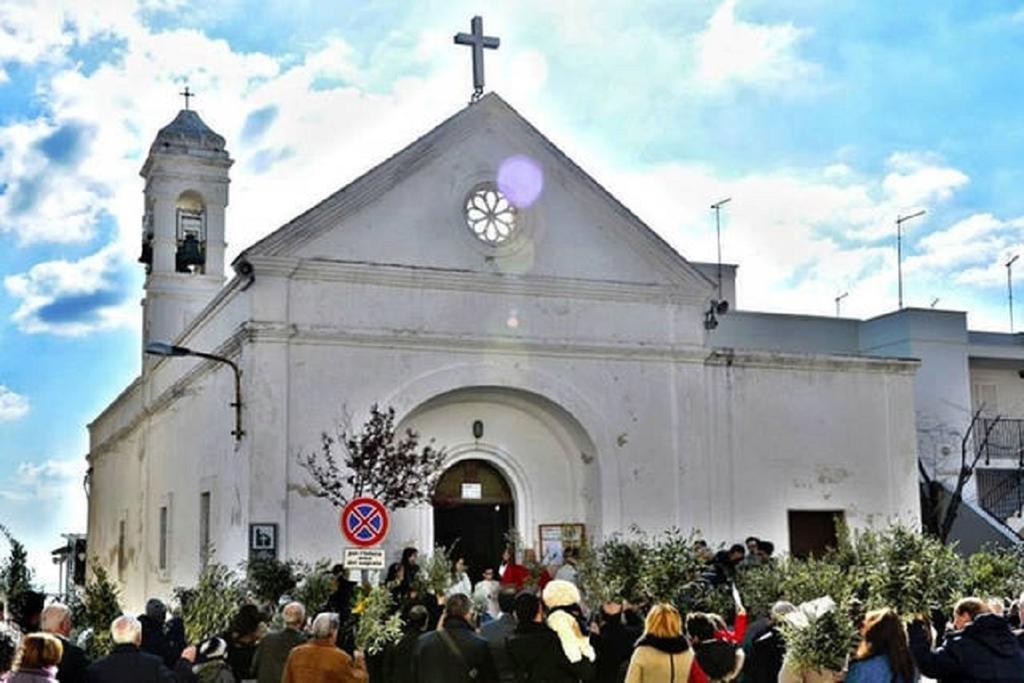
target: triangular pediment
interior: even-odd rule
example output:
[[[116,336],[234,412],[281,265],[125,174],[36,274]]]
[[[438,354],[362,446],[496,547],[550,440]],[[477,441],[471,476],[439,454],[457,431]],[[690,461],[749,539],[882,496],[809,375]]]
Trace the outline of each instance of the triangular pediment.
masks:
[[[554,278],[653,285],[674,289],[691,297],[703,297],[712,290],[711,282],[495,93],[467,107],[373,169],[244,251],[235,262],[269,256],[469,272],[508,273],[520,278]],[[503,163],[525,159],[539,169],[544,182],[534,203],[516,210],[517,236],[495,247],[476,237],[466,223],[465,202],[474,189],[495,182]]]

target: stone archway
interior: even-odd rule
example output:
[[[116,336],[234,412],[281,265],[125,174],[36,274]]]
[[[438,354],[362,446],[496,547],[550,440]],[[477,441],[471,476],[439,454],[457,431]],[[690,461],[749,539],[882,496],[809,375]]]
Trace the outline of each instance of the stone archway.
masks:
[[[515,533],[526,546],[537,547],[539,524],[578,523],[586,525],[588,532],[601,533],[601,477],[593,443],[569,413],[545,397],[526,391],[504,387],[476,386],[451,390],[430,398],[414,408],[401,421],[399,429],[411,428],[419,433],[422,441],[430,441],[446,450],[445,470],[466,461],[478,461],[497,472],[507,485],[512,508],[510,522]],[[412,542],[428,549],[447,531],[434,529],[439,520],[431,507],[397,513],[391,537],[396,542]]]

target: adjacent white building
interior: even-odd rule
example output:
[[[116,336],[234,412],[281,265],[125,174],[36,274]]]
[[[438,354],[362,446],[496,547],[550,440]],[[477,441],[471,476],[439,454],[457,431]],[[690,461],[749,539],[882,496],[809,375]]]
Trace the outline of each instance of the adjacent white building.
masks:
[[[491,94],[461,111],[369,172],[239,254],[226,278],[224,260],[229,156],[222,139],[186,110],[158,134],[144,167],[145,342],[167,342],[229,357],[242,369],[242,437],[235,439],[234,376],[225,364],[189,357],[145,360],[142,374],[90,425],[89,552],[121,581],[129,605],[193,581],[209,552],[231,566],[248,555],[250,525],[274,525],[280,557],[339,557],[343,546],[335,508],[308,493],[306,474],[296,459],[347,418],[358,428],[374,403],[395,407],[401,423],[446,448],[448,461],[433,506],[396,513],[387,548],[461,539],[476,568],[496,560],[502,534],[511,527],[534,546],[542,524],[582,524],[596,538],[629,528],[697,527],[711,540],[733,541],[751,534],[774,540],[781,551],[806,549],[829,541],[836,512],[856,527],[895,518],[918,522],[918,410],[947,420],[944,399],[929,402],[918,365],[926,352],[879,324],[715,312],[717,270],[685,260],[495,94]],[[735,309],[735,268],[727,267],[723,291]]]
[[[976,470],[965,488],[964,503],[952,532],[964,551],[973,551],[988,543],[1020,542],[1024,500],[1024,335],[969,331],[964,312],[911,308],[864,320],[739,312],[724,317],[713,335],[714,345],[794,352],[808,352],[914,358],[921,362],[913,384],[920,460],[926,474],[952,489],[960,470],[964,445],[969,467],[980,452]],[[976,413],[980,416],[974,428],[969,428]]]

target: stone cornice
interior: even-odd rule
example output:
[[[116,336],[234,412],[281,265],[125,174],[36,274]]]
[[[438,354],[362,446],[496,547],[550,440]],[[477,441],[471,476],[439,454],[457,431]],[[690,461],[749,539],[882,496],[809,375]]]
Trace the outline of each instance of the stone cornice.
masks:
[[[410,330],[358,330],[324,326],[310,327],[272,323],[252,322],[245,326],[245,338],[251,342],[337,345],[377,348],[397,348],[444,351],[462,353],[498,352],[510,355],[546,356],[631,361],[686,363],[752,368],[766,368],[813,371],[854,372],[913,375],[920,364],[918,360],[815,354],[804,354],[718,349],[682,344],[661,344],[638,342],[601,343],[597,341],[548,339],[511,336],[437,334]]]
[[[703,305],[705,298],[701,292],[677,286],[654,283],[641,283],[607,280],[594,280],[500,273],[418,266],[323,259],[306,259],[252,255],[248,261],[254,266],[256,276],[265,275],[298,279],[404,288],[460,291],[480,293],[606,301]]]
[[[724,348],[712,349],[706,356],[705,365],[712,366],[846,372],[867,372],[902,375],[914,375],[921,363],[919,359],[863,356],[851,355],[807,354],[769,351],[739,350]]]

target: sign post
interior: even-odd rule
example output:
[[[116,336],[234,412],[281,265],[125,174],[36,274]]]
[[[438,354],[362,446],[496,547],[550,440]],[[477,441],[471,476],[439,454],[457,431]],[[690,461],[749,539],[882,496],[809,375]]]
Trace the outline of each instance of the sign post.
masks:
[[[346,548],[344,552],[344,563],[346,570],[377,571],[384,569],[386,565],[384,549],[374,547],[384,540],[388,532],[390,522],[387,510],[382,503],[373,498],[361,497],[350,501],[341,512],[339,523],[343,536],[356,548]]]

